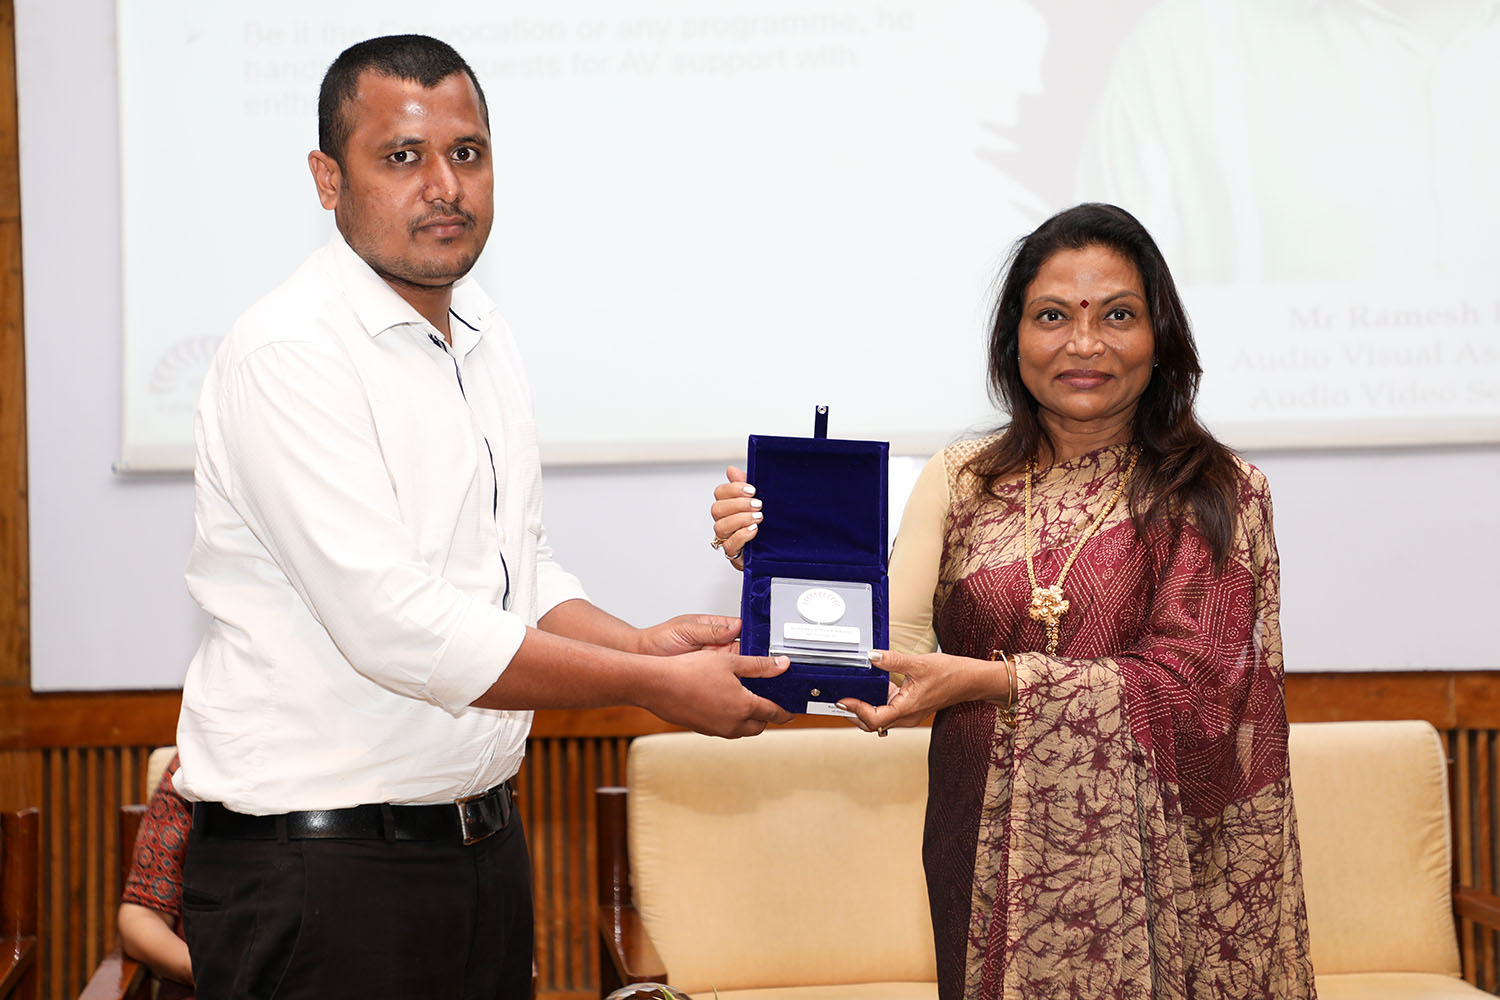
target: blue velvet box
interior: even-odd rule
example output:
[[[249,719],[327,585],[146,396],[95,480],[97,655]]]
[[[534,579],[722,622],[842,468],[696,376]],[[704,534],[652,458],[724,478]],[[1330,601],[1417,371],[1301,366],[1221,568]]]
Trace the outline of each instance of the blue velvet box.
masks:
[[[766,514],[762,527],[745,551],[741,607],[741,651],[749,655],[767,655],[771,642],[770,591],[773,578],[866,583],[872,587],[872,647],[885,650],[889,641],[889,599],[887,569],[888,508],[888,442],[829,439],[821,435],[812,438],[749,436],[747,473]],[[791,667],[779,677],[744,679],[745,686],[793,713],[842,714],[827,707],[848,696],[879,706],[887,701],[888,673],[875,668],[798,663],[794,657]],[[819,414],[818,432],[826,428],[826,414]]]

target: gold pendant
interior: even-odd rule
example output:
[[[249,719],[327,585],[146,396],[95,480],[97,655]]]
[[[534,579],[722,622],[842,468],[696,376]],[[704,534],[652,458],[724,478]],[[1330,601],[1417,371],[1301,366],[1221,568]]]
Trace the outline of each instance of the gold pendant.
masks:
[[[1060,618],[1069,610],[1070,604],[1064,597],[1062,586],[1075,559],[1114,509],[1124,491],[1139,458],[1139,450],[1132,448],[1131,459],[1107,504],[1092,521],[1067,558],[1058,576],[1057,583],[1049,587],[1042,587],[1037,584],[1031,546],[1033,507],[1032,481],[1036,472],[1036,460],[1034,455],[1028,462],[1024,491],[1025,496],[1023,545],[1029,580],[1033,586],[1028,612],[1030,619],[1044,624],[1047,638],[1045,652],[1049,655],[1055,655],[1060,641]],[[1038,529],[1038,547],[1042,543]]]
[[[1070,608],[1070,602],[1065,599],[1061,586],[1056,585],[1049,587],[1034,586],[1028,611],[1030,619],[1055,627],[1061,618]]]
[[[1065,598],[1060,584],[1047,587],[1034,586],[1028,613],[1033,620],[1044,624],[1047,638],[1045,652],[1049,655],[1055,655],[1059,644],[1060,636],[1060,617],[1069,610],[1070,604]]]

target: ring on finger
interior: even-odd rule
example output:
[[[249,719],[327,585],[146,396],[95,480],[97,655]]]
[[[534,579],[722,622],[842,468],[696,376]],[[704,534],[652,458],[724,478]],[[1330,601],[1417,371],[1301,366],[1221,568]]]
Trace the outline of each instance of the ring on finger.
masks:
[[[711,543],[711,547],[717,550],[722,550],[726,540],[715,535]]]

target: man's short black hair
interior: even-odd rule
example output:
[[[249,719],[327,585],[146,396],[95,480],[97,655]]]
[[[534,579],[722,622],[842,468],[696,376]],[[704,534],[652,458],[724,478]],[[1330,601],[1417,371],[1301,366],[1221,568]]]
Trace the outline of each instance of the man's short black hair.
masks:
[[[318,103],[318,147],[342,167],[344,150],[353,128],[347,112],[347,105],[356,96],[359,77],[365,72],[418,83],[425,88],[431,88],[455,73],[464,72],[474,85],[486,126],[488,122],[487,103],[481,86],[471,67],[450,45],[426,35],[407,34],[378,37],[357,43],[344,50],[330,66],[322,82]]]

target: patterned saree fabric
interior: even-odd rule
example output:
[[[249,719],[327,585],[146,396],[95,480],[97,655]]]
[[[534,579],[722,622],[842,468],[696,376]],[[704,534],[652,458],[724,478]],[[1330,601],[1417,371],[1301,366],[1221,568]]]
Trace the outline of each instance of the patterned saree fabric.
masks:
[[[121,901],[152,909],[171,919],[174,933],[182,937],[182,870],[192,818],[191,806],[175,789],[173,778],[180,766],[180,758],[174,754],[150,798],[138,832],[130,869],[122,889]],[[191,988],[168,979],[161,979],[157,987],[156,1000],[190,1000],[195,994]]]
[[[950,503],[934,605],[934,626],[944,652],[984,659],[997,649],[1012,655],[1018,676],[1018,724],[1006,726],[993,705],[967,702],[942,711],[934,724],[924,853],[936,936],[940,994],[946,1000],[990,998],[1301,998],[1314,996],[1288,760],[1278,609],[1278,570],[1267,485],[1259,471],[1242,463],[1238,518],[1229,560],[1217,568],[1202,537],[1185,518],[1159,517],[1138,534],[1122,502],[1080,553],[1064,584],[1071,608],[1062,618],[1058,656],[1044,655],[1045,629],[1029,618],[1021,476],[1001,484],[998,498],[984,494],[961,467],[986,441],[953,445],[946,454]],[[1067,556],[1118,483],[1130,450],[1122,446],[1097,451],[1036,474],[1032,547],[1038,585],[1054,584]]]

